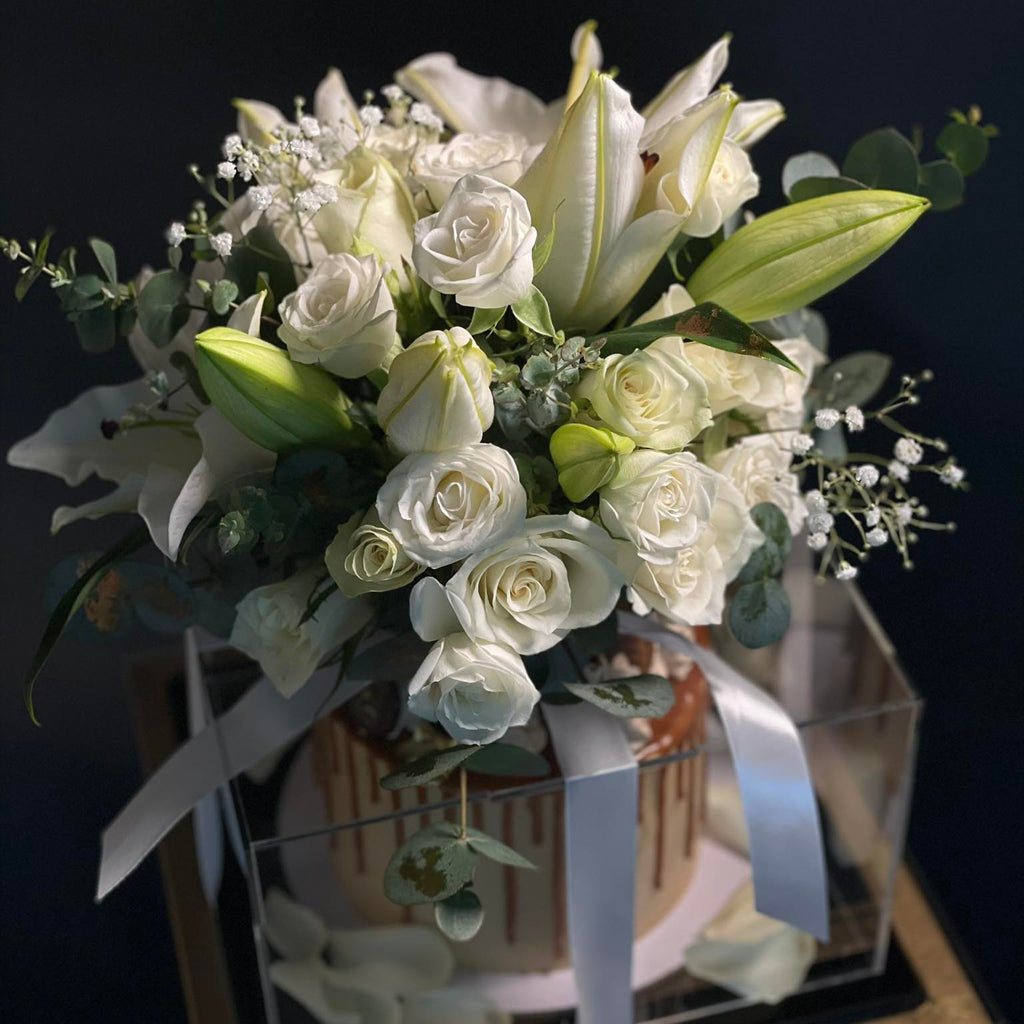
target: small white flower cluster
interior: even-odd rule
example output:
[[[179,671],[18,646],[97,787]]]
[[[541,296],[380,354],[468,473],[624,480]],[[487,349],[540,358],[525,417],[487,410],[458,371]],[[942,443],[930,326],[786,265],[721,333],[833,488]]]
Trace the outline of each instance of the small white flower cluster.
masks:
[[[917,385],[933,376],[927,370],[916,378],[903,377],[899,394],[880,409],[866,414],[859,406],[850,405],[841,413],[833,407],[816,410],[813,424],[819,429],[830,429],[843,422],[850,433],[863,431],[869,419],[897,433],[890,459],[859,453],[846,458],[830,458],[815,452],[812,445],[793,442],[793,450],[805,456],[798,469],[817,468],[819,487],[803,495],[808,511],[808,545],[813,551],[823,553],[822,574],[830,568],[837,579],[852,580],[858,573],[853,561],[866,561],[870,551],[893,542],[907,568],[912,567],[908,548],[918,540],[918,530],[953,530],[954,524],[928,521],[928,509],[906,490],[912,471],[935,473],[946,486],[957,487],[963,485],[964,471],[951,458],[938,466],[924,464],[926,446],[945,452],[945,442],[912,433],[890,415],[899,408],[918,404]],[[838,524],[851,525],[857,537],[852,541],[839,533]]]
[[[336,186],[319,182],[312,187],[301,191],[295,197],[295,208],[301,213],[315,213],[325,206],[337,201],[338,193]]]

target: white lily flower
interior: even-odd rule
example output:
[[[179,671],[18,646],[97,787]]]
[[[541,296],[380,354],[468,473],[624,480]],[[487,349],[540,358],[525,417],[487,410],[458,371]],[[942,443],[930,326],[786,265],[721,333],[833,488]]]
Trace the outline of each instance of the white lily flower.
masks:
[[[395,74],[396,82],[417,99],[429,104],[449,126],[460,132],[517,132],[534,144],[546,141],[561,113],[561,104],[548,106],[532,93],[499,77],[484,77],[461,68],[453,55],[446,53],[430,53],[416,59]]]
[[[319,84],[314,94],[313,107],[313,116],[322,124],[333,126],[341,125],[352,128],[355,132],[361,132],[362,128],[358,114],[358,106],[353,98],[342,73],[336,68],[331,68]]]

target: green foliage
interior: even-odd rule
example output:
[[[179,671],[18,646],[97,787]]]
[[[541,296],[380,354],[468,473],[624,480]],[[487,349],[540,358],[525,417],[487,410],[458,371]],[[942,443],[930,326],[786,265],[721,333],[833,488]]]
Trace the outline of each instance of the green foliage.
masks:
[[[763,358],[799,373],[799,368],[761,333],[713,302],[705,302],[683,313],[609,332],[587,342],[604,341],[604,353],[628,353],[643,347],[666,335],[675,335],[731,353]]]
[[[114,285],[118,284],[117,267],[115,253],[113,247],[108,243],[98,238],[94,237],[89,239],[89,244],[108,282]]]
[[[791,202],[796,203],[832,194],[865,189],[867,186],[853,179],[839,175],[823,177],[806,177],[794,183],[788,194]]]
[[[148,530],[143,526],[135,529],[107,552],[95,560],[66,592],[54,608],[35,653],[24,684],[24,700],[31,719],[36,725],[40,724],[35,713],[33,701],[34,684],[51,651],[72,617],[86,602],[111,569],[125,557],[145,545],[149,540]]]
[[[188,299],[189,277],[180,271],[166,270],[154,275],[143,288],[138,297],[138,319],[141,329],[155,346],[163,347],[170,343],[178,331],[186,322],[190,314]]]
[[[779,507],[768,501],[752,507],[750,514],[766,539],[764,544],[754,551],[738,575],[737,582],[744,584],[778,576],[782,571],[792,546],[792,537],[786,517]]]
[[[545,758],[522,747],[509,743],[496,742],[480,746],[461,766],[467,771],[488,776],[543,778],[551,774],[551,766]]]
[[[779,641],[787,630],[790,622],[790,602],[784,587],[777,579],[769,578],[743,584],[736,591],[730,603],[728,613],[728,623],[733,634],[740,643],[749,648],[760,648]]]
[[[964,177],[956,165],[948,160],[939,160],[921,165],[919,172],[918,191],[932,203],[933,209],[940,212],[952,209],[962,203],[965,189]]]
[[[867,187],[909,193],[915,193],[918,180],[918,160],[912,144],[892,127],[872,132],[855,142],[849,151],[842,165],[842,175]]]
[[[468,329],[474,335],[490,333],[502,320],[508,307],[502,307],[497,309],[475,308]]]
[[[807,152],[791,156],[785,163],[782,173],[782,190],[787,197],[791,198],[791,188],[800,181],[812,178],[833,178],[839,176],[839,169],[831,159],[825,155],[817,152]]]
[[[277,240],[270,228],[264,225],[257,225],[234,247],[226,265],[226,276],[238,286],[239,294],[246,296],[258,293],[262,274],[268,282],[273,295],[284,296],[295,290],[296,282],[293,265],[287,252]]]
[[[478,897],[471,888],[467,887],[444,900],[435,904],[435,920],[440,931],[450,940],[456,942],[470,941],[479,931],[484,919],[484,909]]]
[[[821,368],[814,378],[811,388],[815,395],[814,407],[830,406],[841,410],[850,405],[864,406],[873,398],[884,384],[891,370],[892,358],[883,353],[874,351],[863,351],[849,354]]]
[[[209,302],[212,312],[219,316],[226,316],[230,311],[231,305],[235,300],[239,293],[238,285],[230,279],[222,279],[215,284],[210,292]]]
[[[979,170],[987,158],[989,146],[989,137],[981,127],[976,124],[953,121],[944,128],[936,140],[936,146],[956,167],[962,175],[967,176]]]
[[[537,869],[533,863],[510,847],[474,828],[466,828],[467,844],[474,852],[491,860],[508,866],[533,870]]]
[[[535,285],[531,285],[530,291],[525,298],[512,305],[511,309],[516,319],[531,331],[547,337],[554,337],[556,332],[553,325],[550,311],[547,300]]]
[[[466,841],[461,839],[458,827],[447,823],[438,823],[417,832],[398,849],[389,861],[384,874],[384,889],[388,898],[399,905],[411,905],[443,901],[454,895],[472,881],[476,863],[475,854]]]
[[[382,787],[389,790],[397,790],[421,785],[445,776],[479,751],[478,745],[459,745],[445,749],[431,751],[404,766],[400,769],[383,777],[379,782]]]
[[[595,684],[579,681],[564,683],[565,689],[570,693],[618,717],[636,717],[659,718],[668,713],[676,700],[671,682],[659,676],[646,674],[624,679],[611,680]]]

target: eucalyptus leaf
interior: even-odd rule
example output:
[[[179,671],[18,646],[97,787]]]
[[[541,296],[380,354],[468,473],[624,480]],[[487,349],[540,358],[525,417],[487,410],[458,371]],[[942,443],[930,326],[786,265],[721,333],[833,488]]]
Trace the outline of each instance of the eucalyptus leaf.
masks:
[[[187,353],[179,350],[172,353],[169,362],[184,377],[197,399],[204,404],[209,404],[209,398],[204,389],[193,361]]]
[[[210,301],[214,313],[221,316],[225,315],[229,312],[231,304],[237,297],[239,293],[238,285],[230,279],[222,279],[213,286]]]
[[[513,867],[536,870],[536,865],[513,849],[505,844],[474,828],[466,828],[468,846],[476,853],[493,861]]]
[[[965,185],[963,175],[956,165],[949,160],[938,160],[924,164],[920,167],[918,191],[930,200],[936,211],[945,211],[960,205],[963,199]]]
[[[815,377],[813,387],[816,392],[815,402],[817,407],[830,406],[841,410],[850,405],[864,406],[875,396],[884,384],[891,370],[892,357],[880,352],[867,350],[842,357],[822,368]]]
[[[526,297],[513,304],[511,308],[514,316],[522,324],[536,333],[550,337],[556,334],[547,300],[539,289],[532,284],[530,290]]]
[[[397,850],[390,860],[384,872],[384,892],[390,900],[400,905],[412,905],[445,900],[460,890],[472,880],[476,864],[474,852],[466,841],[461,839],[458,828],[448,823],[438,823],[416,833]]]
[[[837,425],[827,430],[816,429],[813,434],[814,440],[814,447],[819,454],[827,459],[844,460],[848,453],[848,447],[846,441],[846,436],[842,426]]]
[[[779,641],[787,630],[790,622],[790,602],[787,594],[781,583],[774,578],[744,584],[737,589],[729,605],[728,622],[734,637],[743,645],[749,648],[760,648]]]
[[[963,176],[968,176],[978,170],[986,161],[989,145],[989,138],[979,126],[955,121],[945,126],[936,141],[936,146],[959,170]]]
[[[262,224],[251,230],[242,241],[234,245],[226,267],[226,275],[238,285],[240,294],[247,296],[260,292],[260,273],[265,274],[270,283],[270,289],[275,296],[285,296],[296,289],[295,273],[291,258],[279,242],[270,228]],[[198,242],[206,241],[199,237],[193,245],[193,256],[202,255]]]
[[[911,142],[893,128],[885,128],[867,134],[853,144],[842,166],[842,174],[871,188],[883,189],[914,194],[918,180],[918,160]]]
[[[484,775],[541,778],[551,774],[551,767],[548,761],[540,755],[511,743],[494,742],[481,746],[462,765],[465,770]]]
[[[155,346],[162,347],[170,343],[179,329],[186,323],[190,312],[187,297],[190,282],[186,275],[178,271],[166,270],[155,274],[143,288],[138,297],[138,318],[141,329]]]
[[[112,246],[104,240],[94,237],[89,239],[89,244],[108,282],[115,285],[118,280],[115,252]]]
[[[92,353],[100,353],[112,349],[116,342],[117,333],[115,312],[104,304],[93,309],[79,313],[74,322],[77,335],[83,350]]]
[[[54,609],[35,653],[24,684],[24,698],[27,710],[34,724],[40,725],[34,710],[33,692],[36,679],[68,622],[84,603],[95,587],[107,574],[111,568],[128,555],[144,546],[150,539],[148,529],[143,526],[135,529],[95,561],[67,591]]]
[[[806,178],[821,178],[838,177],[839,169],[832,159],[821,153],[812,151],[794,155],[787,160],[782,170],[782,189],[784,194],[791,199],[791,190],[796,183]]]
[[[797,203],[827,195],[858,190],[863,190],[867,188],[863,183],[848,177],[837,175],[838,176],[818,177],[808,176],[794,183],[789,194],[790,202]]]
[[[174,270],[179,270],[182,262],[182,250],[180,246],[169,246],[167,249],[167,261],[170,268]]]
[[[474,309],[473,315],[468,329],[470,333],[475,335],[489,333],[500,323],[505,314],[507,307],[492,309],[479,307]]]
[[[772,502],[764,502],[752,507],[750,514],[765,538],[765,542],[753,552],[737,577],[738,582],[747,583],[778,576],[783,569],[792,545],[792,537],[787,519],[781,509]]]
[[[555,365],[547,355],[538,354],[529,357],[523,367],[521,374],[522,381],[528,388],[540,388],[545,387],[553,380],[555,373]]]
[[[618,717],[634,717],[657,718],[667,714],[675,702],[674,689],[669,681],[660,676],[645,674],[633,677],[609,680],[598,684],[592,684],[578,681],[565,683],[565,689],[571,693]]]
[[[421,785],[446,775],[482,749],[475,745],[461,745],[441,750],[432,751],[403,766],[398,770],[383,777],[380,781],[380,785],[387,790],[397,790]]]
[[[16,282],[14,293],[17,301],[22,301],[42,272],[42,266],[30,265],[23,269]]]
[[[666,317],[588,338],[590,344],[598,342],[603,343],[602,354],[633,352],[667,335],[675,335],[728,352],[766,359],[799,373],[799,368],[762,334],[715,303],[705,302],[681,314]]]
[[[450,940],[456,942],[470,941],[480,931],[484,918],[484,909],[476,893],[471,888],[465,888],[435,905],[435,921],[440,931]]]

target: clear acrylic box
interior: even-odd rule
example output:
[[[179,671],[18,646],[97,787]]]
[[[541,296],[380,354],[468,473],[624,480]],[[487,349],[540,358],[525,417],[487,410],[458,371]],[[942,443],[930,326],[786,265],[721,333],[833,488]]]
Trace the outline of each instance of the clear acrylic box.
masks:
[[[754,652],[738,647],[723,628],[713,631],[714,645],[727,660],[773,694],[799,726],[817,796],[825,837],[832,940],[820,945],[800,992],[836,986],[882,973],[886,962],[894,880],[902,859],[913,777],[917,727],[922,705],[900,667],[891,644],[856,586],[831,580],[816,584],[809,557],[795,551],[784,580],[793,603],[792,626],[781,644]],[[236,779],[231,789],[243,839],[266,1018],[272,1024],[308,1024],[315,1019],[271,980],[277,958],[265,934],[266,895],[277,888],[311,909],[332,928],[434,926],[432,906],[404,909],[386,903],[381,878],[390,853],[422,824],[457,819],[459,799],[452,787],[433,785],[394,793],[381,790],[374,780],[390,768],[366,748],[323,742],[324,719],[277,760]],[[702,728],[700,747],[639,764],[639,873],[672,873],[687,855],[695,864],[686,890],[634,946],[634,1021],[656,1024],[703,1020],[756,1002],[695,978],[685,970],[685,949],[750,874],[735,779],[723,733],[712,710]],[[483,993],[519,1024],[559,1024],[573,1020],[574,985],[564,935],[564,873],[558,870],[518,871],[482,859],[475,886],[488,913],[479,941],[491,930],[488,948],[548,943],[550,964],[517,964],[513,951],[501,971],[492,964],[458,967],[446,984]],[[564,781],[558,777],[475,789],[469,793],[469,823],[535,857],[538,851],[558,865]],[[211,705],[218,714],[249,686],[257,673],[228,649],[208,649],[201,657]],[[651,824],[653,809],[688,801],[670,826]],[[644,849],[654,835],[658,852],[654,866]],[[334,779],[334,794],[328,801],[324,772]],[[324,756],[346,758],[347,764],[324,765]],[[473,955],[460,948],[456,957],[472,963]]]

